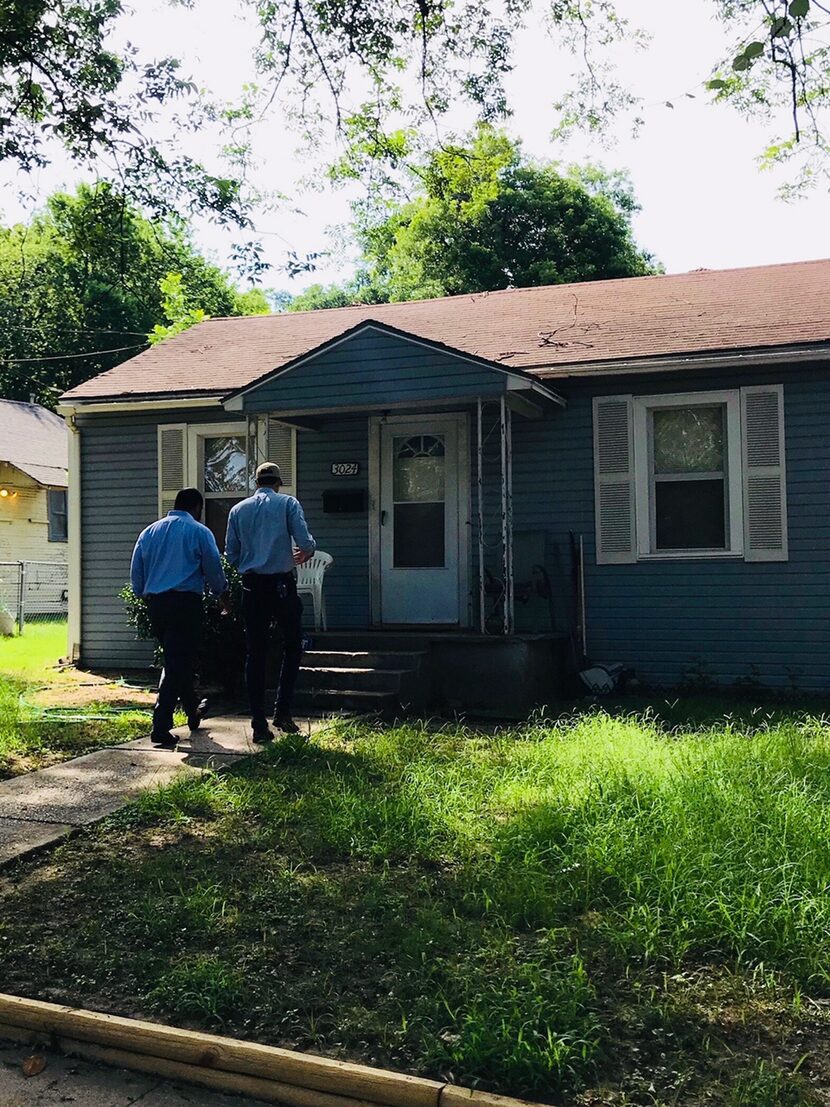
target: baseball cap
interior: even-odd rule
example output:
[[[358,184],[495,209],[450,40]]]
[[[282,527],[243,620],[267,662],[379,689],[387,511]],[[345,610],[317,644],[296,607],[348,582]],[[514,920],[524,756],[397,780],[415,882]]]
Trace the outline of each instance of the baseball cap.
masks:
[[[257,467],[255,474],[257,481],[261,480],[267,483],[274,483],[278,482],[282,483],[281,471],[277,464],[272,462],[264,462]]]

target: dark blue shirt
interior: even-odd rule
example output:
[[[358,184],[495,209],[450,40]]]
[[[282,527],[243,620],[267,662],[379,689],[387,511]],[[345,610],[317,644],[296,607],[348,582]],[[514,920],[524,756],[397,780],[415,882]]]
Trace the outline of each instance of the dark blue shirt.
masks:
[[[213,594],[220,595],[227,586],[216,541],[211,531],[186,511],[171,510],[166,517],[155,522],[142,531],[135,545],[131,565],[131,586],[136,595],[143,596],[173,591],[204,593],[206,581]]]

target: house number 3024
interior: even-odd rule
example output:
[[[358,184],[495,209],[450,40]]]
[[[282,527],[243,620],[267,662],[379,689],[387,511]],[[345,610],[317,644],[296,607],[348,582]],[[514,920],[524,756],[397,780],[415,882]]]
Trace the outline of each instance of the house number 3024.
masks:
[[[335,476],[356,476],[359,472],[359,462],[340,462],[331,464],[331,474]]]

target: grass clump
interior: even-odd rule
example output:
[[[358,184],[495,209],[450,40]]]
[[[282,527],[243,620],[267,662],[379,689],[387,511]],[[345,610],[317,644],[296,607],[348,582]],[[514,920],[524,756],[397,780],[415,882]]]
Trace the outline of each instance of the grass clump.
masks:
[[[741,1072],[729,1094],[788,1104],[810,1087],[787,1063],[762,1069],[758,1052],[797,1048],[827,1030],[806,1020],[806,1004],[830,992],[830,723],[796,710],[712,718],[695,702],[684,721],[680,705],[634,714],[588,711],[495,734],[415,723],[392,727],[340,722],[305,746],[287,739],[225,775],[185,779],[143,797],[83,841],[64,848],[49,875],[32,866],[29,879],[5,894],[0,919],[0,969],[8,989],[32,994],[59,981],[66,1001],[82,1002],[86,980],[115,1004],[263,1040],[544,1099],[614,1079],[634,1104],[635,1073],[653,1102],[702,1103],[702,1086],[718,1086],[724,1063]],[[755,1026],[751,1047],[736,1040],[735,1025]],[[97,910],[79,930],[72,926],[90,900]]]

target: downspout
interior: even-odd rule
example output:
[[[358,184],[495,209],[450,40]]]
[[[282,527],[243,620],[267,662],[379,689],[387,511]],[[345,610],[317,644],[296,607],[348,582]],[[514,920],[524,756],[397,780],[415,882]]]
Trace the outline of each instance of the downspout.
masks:
[[[66,415],[66,422],[69,430],[68,507],[68,638],[67,646],[69,662],[75,663],[80,660],[82,635],[81,586],[81,562],[82,556],[81,531],[81,434],[76,422],[75,410]]]
[[[478,526],[478,568],[479,590],[479,614],[480,630],[482,634],[486,634],[485,592],[484,567],[484,522],[483,499],[483,483],[482,400],[480,395],[477,400],[477,504]]]

